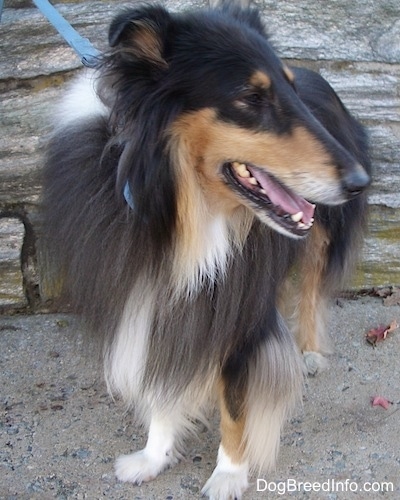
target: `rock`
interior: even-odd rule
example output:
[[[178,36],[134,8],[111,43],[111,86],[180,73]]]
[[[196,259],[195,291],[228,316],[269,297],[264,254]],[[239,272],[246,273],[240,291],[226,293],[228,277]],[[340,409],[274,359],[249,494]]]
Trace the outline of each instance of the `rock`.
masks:
[[[290,64],[306,66],[318,71],[330,82],[351,112],[367,126],[371,139],[375,175],[370,197],[371,211],[370,231],[365,245],[362,261],[353,285],[360,288],[400,283],[400,222],[400,186],[399,163],[400,137],[400,3],[396,0],[349,2],[345,0],[332,0],[324,4],[324,8],[317,2],[282,0],[257,0],[273,42],[281,56]],[[61,93],[61,87],[81,66],[79,59],[37,9],[25,0],[8,0],[1,19],[0,32],[2,47],[0,54],[0,120],[2,133],[0,139],[0,217],[13,221],[15,232],[8,233],[1,230],[0,265],[2,282],[0,306],[30,307],[34,311],[44,301],[38,290],[45,289],[36,268],[35,244],[40,222],[39,210],[41,157],[53,104]],[[113,14],[131,2],[74,1],[66,0],[57,6],[61,14],[99,49],[105,48],[109,21]],[[16,257],[9,261],[5,251],[17,236],[21,250],[25,232],[25,246],[22,264]],[[167,0],[166,4],[174,10],[205,6],[205,2],[198,0]]]

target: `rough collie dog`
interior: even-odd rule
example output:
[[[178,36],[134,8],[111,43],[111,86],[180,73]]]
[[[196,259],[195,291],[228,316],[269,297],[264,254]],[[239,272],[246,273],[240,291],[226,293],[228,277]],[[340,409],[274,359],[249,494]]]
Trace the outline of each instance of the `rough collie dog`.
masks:
[[[302,350],[314,365],[321,353],[317,332],[327,292],[342,279],[363,231],[366,196],[359,196],[370,182],[365,134],[321,76],[305,69],[289,68],[275,55],[256,10],[227,9],[173,14],[159,6],[142,6],[123,12],[112,21],[109,33],[110,51],[100,60],[98,71],[81,76],[70,89],[56,115],[54,133],[49,143],[44,178],[45,225],[53,275],[62,276],[69,302],[101,341],[107,383],[111,392],[121,397],[149,429],[145,449],[117,459],[116,470],[119,480],[139,483],[151,480],[178,460],[186,433],[194,431],[208,404],[219,400],[222,436],[215,469],[202,492],[214,499],[239,498],[247,486],[250,471],[271,468],[275,461],[283,422],[302,393]],[[295,305],[299,338],[298,346],[279,313],[283,284],[292,268],[299,276],[300,299]]]

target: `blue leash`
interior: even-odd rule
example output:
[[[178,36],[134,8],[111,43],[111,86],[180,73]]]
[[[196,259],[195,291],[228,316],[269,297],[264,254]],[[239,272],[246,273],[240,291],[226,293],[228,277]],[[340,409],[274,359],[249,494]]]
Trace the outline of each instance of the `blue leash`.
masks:
[[[90,68],[96,67],[101,52],[96,49],[87,38],[82,37],[61,15],[50,3],[48,0],[32,0],[35,5],[76,53],[80,58],[83,65]],[[133,210],[135,209],[134,202],[130,187],[128,182],[126,182],[123,193],[125,199],[130,208]],[[4,0],[0,0],[0,21],[4,5]]]
[[[82,64],[88,67],[95,67],[101,53],[92,45],[88,39],[81,36],[61,15],[50,3],[48,0],[32,0],[35,5],[76,53],[80,58]],[[4,6],[4,0],[0,0],[0,22]]]
[[[48,0],[32,0],[37,7],[59,33],[78,55],[83,65],[90,68],[95,67],[101,53],[94,47],[88,39],[81,36],[61,15],[49,2]],[[131,209],[135,210],[133,198],[129,184],[129,182],[126,182],[123,193],[125,200]]]
[[[49,2],[48,0],[33,0],[33,2],[36,6],[71,47],[78,55],[83,65],[90,67],[95,67],[97,61],[100,53],[90,42],[88,39],[81,36],[60,14]]]

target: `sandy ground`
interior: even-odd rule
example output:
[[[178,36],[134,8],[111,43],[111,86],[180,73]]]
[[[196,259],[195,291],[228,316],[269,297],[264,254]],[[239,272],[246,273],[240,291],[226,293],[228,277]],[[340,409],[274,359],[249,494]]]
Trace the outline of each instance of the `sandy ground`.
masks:
[[[145,435],[118,402],[114,402],[107,394],[99,367],[90,362],[90,355],[83,349],[78,326],[71,316],[64,315],[0,317],[1,350],[0,354],[1,390],[0,452],[1,456],[0,499],[56,498],[61,499],[183,499],[200,498],[201,488],[212,471],[218,445],[218,417],[211,418],[211,429],[199,431],[199,435],[188,442],[186,459],[154,481],[139,487],[117,482],[112,471],[115,456],[143,447]],[[333,308],[330,330],[336,350],[326,371],[305,381],[304,403],[285,427],[277,469],[268,475],[253,478],[245,499],[274,499],[286,497],[317,499],[400,498],[400,334],[398,330],[374,348],[365,341],[365,333],[371,328],[400,319],[400,306],[384,307],[380,298],[361,297],[355,300],[339,300]],[[388,409],[371,405],[370,398],[379,394],[393,402]]]

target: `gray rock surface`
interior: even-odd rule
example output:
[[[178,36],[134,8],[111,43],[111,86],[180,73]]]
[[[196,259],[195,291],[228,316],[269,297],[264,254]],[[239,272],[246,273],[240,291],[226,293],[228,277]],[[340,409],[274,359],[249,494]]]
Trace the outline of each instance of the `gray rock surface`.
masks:
[[[322,3],[303,0],[258,0],[257,4],[261,9],[273,42],[281,56],[291,64],[304,65],[319,71],[334,87],[346,105],[368,128],[371,138],[375,176],[370,198],[371,210],[370,233],[366,243],[360,267],[352,286],[360,288],[400,283],[400,247],[398,243],[400,232],[400,186],[399,163],[400,138],[400,3],[396,0],[360,0],[354,3],[343,0],[328,0]],[[41,147],[47,131],[52,105],[61,93],[63,83],[81,66],[78,58],[33,5],[27,1],[7,0],[0,25],[0,122],[2,132],[0,138],[0,216],[16,216],[38,236],[38,211],[40,191]],[[79,0],[68,0],[57,5],[61,13],[84,36],[100,49],[105,47],[109,20],[114,13],[129,2]],[[28,291],[40,287],[40,278],[33,272],[39,283],[24,281],[24,287],[15,304],[27,303],[32,310],[45,298]],[[174,10],[206,6],[206,0],[168,0],[164,3]],[[0,275],[11,291],[0,299],[0,306],[13,304],[15,287],[8,271]],[[24,267],[20,262],[5,259],[2,263],[0,269]],[[36,256],[32,255],[31,262],[35,262]]]

